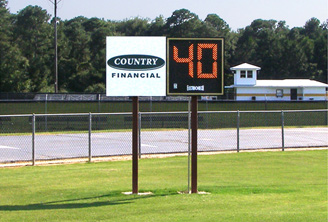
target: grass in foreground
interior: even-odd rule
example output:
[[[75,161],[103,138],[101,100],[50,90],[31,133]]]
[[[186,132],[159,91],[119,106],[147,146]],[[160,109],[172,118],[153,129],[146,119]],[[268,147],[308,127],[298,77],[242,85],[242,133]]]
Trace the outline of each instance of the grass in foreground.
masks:
[[[139,191],[150,191],[155,194],[149,196],[123,195],[122,192],[131,191],[131,161],[107,162],[99,163],[13,168],[0,169],[0,221],[176,221],[327,221],[327,150],[315,151],[280,152],[224,154],[198,157],[198,187],[200,191],[210,192],[210,195],[198,195],[178,194],[177,191],[185,191],[187,187],[187,157],[177,157],[161,159],[142,159],[139,163]]]

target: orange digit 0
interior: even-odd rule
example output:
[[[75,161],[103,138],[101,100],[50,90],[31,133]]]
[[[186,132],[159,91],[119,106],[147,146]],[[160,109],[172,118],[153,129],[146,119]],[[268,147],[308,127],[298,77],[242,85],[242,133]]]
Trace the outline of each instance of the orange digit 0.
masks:
[[[214,44],[204,43],[202,44],[198,44],[197,47],[197,61],[198,59],[197,66],[197,78],[201,78],[205,79],[212,78],[217,78],[217,59],[218,55],[217,48],[217,44]],[[213,63],[212,69],[212,73],[203,73],[202,64],[202,62],[200,61],[202,58],[202,49],[212,49],[212,54],[214,62]]]

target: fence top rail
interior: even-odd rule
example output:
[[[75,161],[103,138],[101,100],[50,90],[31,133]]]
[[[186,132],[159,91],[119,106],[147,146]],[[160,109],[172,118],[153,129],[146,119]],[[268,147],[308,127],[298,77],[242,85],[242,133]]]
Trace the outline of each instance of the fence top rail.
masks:
[[[174,112],[140,112],[140,114],[150,115],[153,114],[188,114],[188,111],[176,111]]]
[[[98,115],[96,116],[105,115],[132,115],[132,112],[121,112],[117,113],[90,113],[93,115]]]
[[[89,116],[90,114],[94,116],[95,115],[130,115],[133,113],[131,112],[123,112],[121,113],[70,113],[52,114],[22,114],[4,115],[0,115],[0,118],[9,117],[32,117],[33,115],[37,117],[37,116],[41,117],[39,116]]]
[[[121,112],[117,113],[71,113],[51,114],[28,114],[8,115],[0,115],[0,118],[9,117],[24,117],[41,116],[85,116],[94,115],[92,116],[98,115],[96,116],[105,115],[132,115],[132,112]],[[279,113],[283,112],[287,113],[300,112],[328,112],[328,109],[317,109],[315,110],[262,110],[236,111],[198,111],[199,114],[214,113],[238,113],[236,112],[243,113]],[[188,114],[188,111],[177,111],[175,112],[138,112],[142,115],[149,115],[174,114]]]
[[[317,109],[315,110],[283,110],[283,112],[328,112],[328,109]]]
[[[244,113],[273,113],[290,112],[328,112],[328,109],[318,109],[314,110],[253,110],[239,111],[241,110],[233,111],[200,111],[197,113],[237,113],[235,112]]]
[[[92,116],[97,115],[130,115],[133,113],[131,112],[124,112],[120,113],[72,113],[56,114],[35,114],[35,116],[85,116],[94,115]]]
[[[11,117],[31,117],[34,115],[32,114],[19,114],[17,115],[0,115],[0,118]]]
[[[206,114],[207,113],[236,113],[239,111],[198,111],[198,113]]]

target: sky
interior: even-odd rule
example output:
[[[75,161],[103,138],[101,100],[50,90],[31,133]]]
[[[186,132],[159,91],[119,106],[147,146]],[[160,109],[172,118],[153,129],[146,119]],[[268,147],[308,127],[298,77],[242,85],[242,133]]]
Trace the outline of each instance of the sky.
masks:
[[[303,27],[307,21],[313,17],[317,18],[322,23],[328,19],[328,0],[231,0],[164,0],[160,1],[156,0],[57,0],[58,4],[57,16],[64,20],[68,20],[78,16],[103,18],[106,20],[122,20],[136,17],[147,18],[152,20],[161,15],[165,18],[169,18],[175,10],[184,8],[196,14],[203,21],[208,14],[216,14],[226,21],[233,30],[244,28],[249,25],[256,19],[262,19],[266,20],[273,19],[279,21],[285,21],[289,28],[298,27]],[[11,13],[15,14],[24,8],[29,5],[37,5],[47,10],[50,15],[54,14],[54,0],[8,0],[8,7]]]

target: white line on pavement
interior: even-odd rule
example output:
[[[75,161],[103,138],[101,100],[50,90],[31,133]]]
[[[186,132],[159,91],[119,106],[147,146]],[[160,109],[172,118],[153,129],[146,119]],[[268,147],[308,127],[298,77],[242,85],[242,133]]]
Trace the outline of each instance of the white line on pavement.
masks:
[[[0,145],[0,149],[16,149],[17,150],[21,148],[12,147],[8,146]]]

